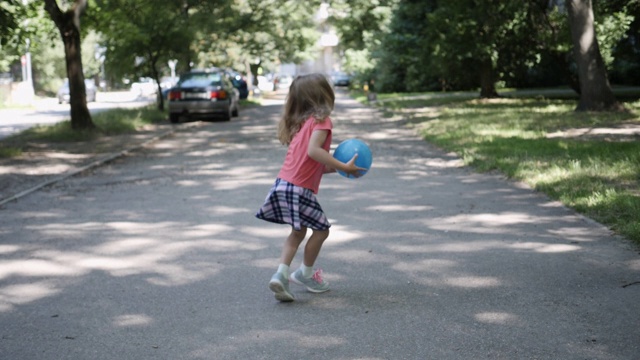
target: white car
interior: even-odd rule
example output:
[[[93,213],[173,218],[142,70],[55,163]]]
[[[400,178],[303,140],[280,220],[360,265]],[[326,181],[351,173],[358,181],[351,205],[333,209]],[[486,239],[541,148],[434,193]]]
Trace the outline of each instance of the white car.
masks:
[[[131,92],[137,97],[147,97],[154,96],[157,92],[157,84],[153,79],[149,78],[140,78],[140,81],[131,84]]]
[[[70,93],[68,79],[65,79],[64,83],[58,90],[57,95],[58,103],[61,104],[70,102]],[[89,79],[85,79],[85,83],[86,99],[87,102],[96,102],[96,97],[97,89],[93,80]]]

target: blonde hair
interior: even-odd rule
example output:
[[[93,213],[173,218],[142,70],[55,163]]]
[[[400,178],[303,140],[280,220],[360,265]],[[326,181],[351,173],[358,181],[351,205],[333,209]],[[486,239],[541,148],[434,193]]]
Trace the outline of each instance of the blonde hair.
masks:
[[[299,130],[304,122],[311,117],[320,122],[324,121],[334,109],[335,95],[332,87],[325,76],[319,73],[313,73],[311,74],[299,76],[291,83],[284,108],[283,115],[278,125],[278,138],[282,144],[288,145]]]

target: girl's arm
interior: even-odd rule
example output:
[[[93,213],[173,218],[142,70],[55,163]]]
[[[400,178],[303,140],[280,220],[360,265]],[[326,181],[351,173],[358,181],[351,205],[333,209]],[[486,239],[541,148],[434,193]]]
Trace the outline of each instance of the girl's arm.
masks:
[[[355,161],[357,157],[357,153],[352,159],[346,163],[343,163],[336,159],[327,151],[322,148],[322,147],[328,135],[328,130],[316,130],[312,133],[308,148],[308,156],[326,166],[325,172],[331,172],[337,170],[341,171],[355,177],[360,177],[362,171],[367,169],[356,166]]]

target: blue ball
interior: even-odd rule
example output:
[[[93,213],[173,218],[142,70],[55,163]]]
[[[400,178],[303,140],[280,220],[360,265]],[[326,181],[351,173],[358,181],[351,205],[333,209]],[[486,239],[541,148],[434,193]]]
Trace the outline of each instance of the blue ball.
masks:
[[[356,139],[349,139],[340,143],[334,152],[333,157],[342,162],[346,163],[352,159],[355,154],[359,154],[355,162],[356,166],[367,169],[368,170],[361,171],[361,176],[365,175],[370,168],[372,163],[372,154],[370,148],[363,141]],[[353,178],[355,176],[351,176],[341,171],[337,172],[344,177]]]

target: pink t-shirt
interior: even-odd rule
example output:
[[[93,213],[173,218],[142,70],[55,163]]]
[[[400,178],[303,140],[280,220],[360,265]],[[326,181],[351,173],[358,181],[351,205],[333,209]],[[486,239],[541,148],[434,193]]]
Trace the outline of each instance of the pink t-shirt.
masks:
[[[300,130],[294,136],[290,144],[282,167],[278,175],[278,177],[290,183],[310,190],[317,194],[319,190],[319,185],[326,166],[314,160],[308,156],[308,148],[312,133],[317,130],[328,130],[328,134],[322,148],[329,152],[332,139],[332,120],[328,118],[321,122],[317,122],[314,118],[309,118],[303,124]]]

